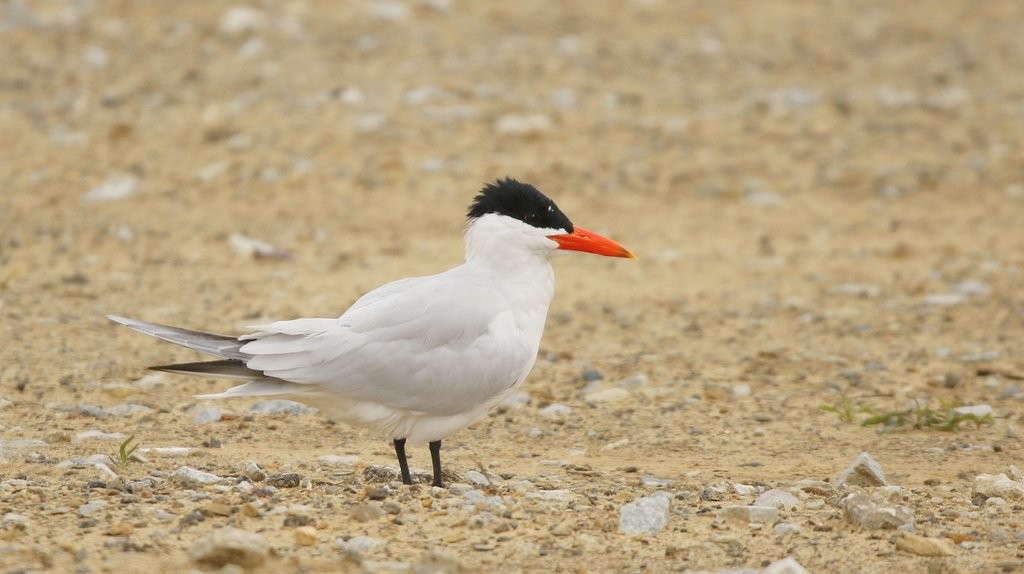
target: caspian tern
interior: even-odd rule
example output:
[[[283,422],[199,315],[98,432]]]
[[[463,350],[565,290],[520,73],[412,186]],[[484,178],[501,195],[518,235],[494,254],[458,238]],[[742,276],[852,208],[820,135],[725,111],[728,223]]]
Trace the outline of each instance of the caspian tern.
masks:
[[[197,396],[204,399],[259,396],[277,396],[316,407],[330,417],[383,434],[393,440],[403,483],[412,484],[405,449],[406,441],[430,444],[434,486],[442,486],[440,454],[441,440],[481,417],[522,383],[534,365],[554,287],[554,274],[548,258],[556,250],[572,250],[614,257],[635,258],[631,252],[610,239],[573,225],[555,203],[532,186],[506,177],[483,187],[468,209],[465,262],[441,274],[397,280],[366,293],[338,318],[304,318],[251,327],[255,331],[235,338],[110,315],[110,319],[145,334],[215,356],[221,360],[149,367],[153,370],[246,381],[222,393]]]

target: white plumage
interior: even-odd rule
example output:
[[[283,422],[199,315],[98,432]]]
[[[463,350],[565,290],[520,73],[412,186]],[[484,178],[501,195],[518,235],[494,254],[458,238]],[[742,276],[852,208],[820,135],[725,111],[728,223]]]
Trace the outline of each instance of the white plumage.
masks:
[[[632,258],[632,254],[609,240],[573,227],[551,201],[529,186],[505,179],[485,189],[474,205],[475,209],[490,190],[496,194],[512,184],[529,188],[552,206],[538,219],[498,205],[495,212],[471,215],[466,234],[466,262],[438,275],[397,280],[363,295],[339,318],[311,318],[277,322],[253,327],[254,331],[237,339],[113,316],[109,318],[141,332],[221,357],[226,360],[154,368],[176,372],[249,381],[221,393],[200,396],[206,398],[273,395],[315,406],[332,418],[373,430],[395,440],[405,482],[409,482],[404,453],[404,441],[431,443],[435,466],[435,484],[440,485],[439,441],[476,420],[523,382],[535,362],[549,304],[554,292],[554,275],[548,258],[558,247]],[[546,228],[546,221],[569,224]]]

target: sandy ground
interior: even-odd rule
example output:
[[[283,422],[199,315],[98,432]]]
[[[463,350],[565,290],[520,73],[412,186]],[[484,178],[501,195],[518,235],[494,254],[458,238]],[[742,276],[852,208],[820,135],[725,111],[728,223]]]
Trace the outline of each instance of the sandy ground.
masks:
[[[205,535],[231,527],[257,534],[255,571],[757,571],[787,555],[812,572],[1011,572],[1024,570],[1022,500],[978,494],[976,477],[1022,466],[1024,297],[1024,5],[1016,1],[876,2],[484,2],[425,0],[336,3],[298,0],[290,2],[5,2],[0,5],[0,480],[0,563],[5,571],[106,572],[218,569],[190,555]],[[465,482],[446,490],[375,483],[364,471],[394,462],[388,441],[311,414],[252,414],[252,401],[221,403],[222,421],[196,424],[203,407],[191,395],[226,388],[229,383],[148,374],[144,367],[196,356],[107,323],[107,312],[228,333],[268,319],[337,315],[361,293],[394,278],[440,271],[461,261],[463,212],[481,183],[507,174],[530,181],[552,196],[577,224],[613,236],[639,255],[637,262],[570,255],[556,260],[559,284],[538,362],[519,399],[444,442],[444,463]],[[880,410],[903,410],[910,401],[992,406],[994,424],[951,432],[903,427],[886,434],[820,409],[843,399]],[[876,531],[846,517],[844,497],[860,491],[912,514],[914,525]],[[621,506],[661,491],[672,501],[660,533],[631,536],[618,531]],[[768,520],[731,520],[727,506],[748,505],[771,487],[790,491],[801,501]],[[863,450],[879,461],[894,489],[839,486],[835,478]],[[152,449],[125,467],[96,464],[130,434],[145,448],[188,447],[185,455]],[[935,541],[951,555],[932,557],[905,550],[903,529]],[[239,235],[268,242],[291,256],[256,258],[239,252]],[[224,478],[207,486],[173,478],[186,465]],[[414,447],[412,465],[430,467],[425,447]]]

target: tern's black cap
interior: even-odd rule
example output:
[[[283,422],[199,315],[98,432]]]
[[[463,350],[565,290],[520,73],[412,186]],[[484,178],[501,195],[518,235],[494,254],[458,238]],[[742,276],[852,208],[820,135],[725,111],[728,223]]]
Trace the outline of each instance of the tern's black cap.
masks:
[[[466,217],[473,219],[491,213],[512,217],[535,227],[545,229],[562,229],[570,233],[575,229],[569,218],[557,207],[553,201],[531,185],[509,178],[505,178],[486,185],[475,198]]]

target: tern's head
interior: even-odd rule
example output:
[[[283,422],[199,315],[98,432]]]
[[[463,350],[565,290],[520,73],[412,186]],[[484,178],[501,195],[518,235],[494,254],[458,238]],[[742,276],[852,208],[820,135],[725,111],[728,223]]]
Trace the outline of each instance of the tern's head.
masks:
[[[506,177],[486,185],[475,198],[468,212],[467,256],[472,257],[479,244],[489,246],[487,252],[500,247],[503,251],[520,248],[547,254],[557,249],[581,251],[608,256],[634,258],[631,252],[609,239],[574,225],[552,200],[531,185]]]

